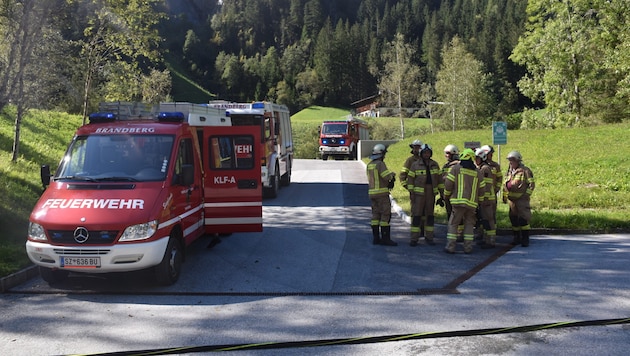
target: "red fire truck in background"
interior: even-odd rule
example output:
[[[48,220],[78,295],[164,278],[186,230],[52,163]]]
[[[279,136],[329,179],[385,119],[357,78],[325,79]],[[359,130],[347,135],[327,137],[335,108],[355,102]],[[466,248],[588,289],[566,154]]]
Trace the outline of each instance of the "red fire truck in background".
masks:
[[[324,121],[320,127],[319,150],[321,156],[323,160],[327,160],[331,156],[338,159],[347,157],[352,160],[356,160],[358,155],[358,141],[369,139],[369,131],[367,122],[351,117],[344,121]]]
[[[205,234],[262,231],[262,192],[260,162],[263,154],[260,125],[232,126],[225,110],[189,103],[162,103],[159,108],[145,103],[102,103],[100,112],[90,116],[90,122],[78,129],[53,176],[48,166],[42,166],[42,183],[46,188],[30,215],[26,250],[31,261],[39,266],[43,279],[52,284],[67,277],[69,272],[94,273],[123,272],[152,268],[158,284],[168,285],[178,281],[186,247]]]
[[[255,125],[260,127],[262,139],[261,149],[262,153],[261,168],[261,175],[264,197],[273,199],[277,196],[280,186],[286,186],[290,185],[294,153],[292,131],[289,111],[286,106],[268,102],[238,103],[223,101],[211,101],[208,106],[227,111],[232,125],[236,126],[243,125]]]

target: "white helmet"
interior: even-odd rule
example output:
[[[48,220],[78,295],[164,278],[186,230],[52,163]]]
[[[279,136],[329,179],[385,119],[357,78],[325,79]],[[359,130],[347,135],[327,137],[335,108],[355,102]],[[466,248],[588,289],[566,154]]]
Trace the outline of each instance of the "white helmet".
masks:
[[[481,159],[482,161],[486,161],[487,159],[487,157],[488,151],[487,151],[482,147],[483,148],[478,148],[475,152],[476,157],[482,158]]]
[[[507,158],[508,160],[513,159],[517,160],[518,161],[522,161],[522,155],[517,151],[512,151],[508,153]]]
[[[415,140],[410,144],[409,145],[410,148],[414,148],[414,146],[421,146],[423,145],[422,141],[421,141],[417,139]]]
[[[492,146],[488,145],[484,145],[480,148],[486,151],[488,153],[494,153],[494,148]]]
[[[382,154],[387,152],[386,146],[382,144],[376,144],[373,148],[372,153],[373,155]]]
[[[459,150],[458,147],[452,144],[448,144],[444,149],[444,153],[449,153],[453,155],[457,155],[459,154]]]

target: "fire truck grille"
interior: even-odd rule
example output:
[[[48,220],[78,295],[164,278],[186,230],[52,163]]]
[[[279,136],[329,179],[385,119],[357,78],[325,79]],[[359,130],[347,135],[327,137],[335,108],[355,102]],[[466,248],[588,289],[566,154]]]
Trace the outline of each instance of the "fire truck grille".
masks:
[[[57,255],[66,256],[70,256],[93,255],[106,255],[111,251],[108,249],[81,249],[77,250],[63,249],[54,249],[54,251]]]
[[[48,230],[48,235],[52,242],[54,243],[70,245],[96,245],[109,244],[113,243],[118,235],[118,231],[112,230],[108,230],[90,231],[86,239],[85,233],[78,237],[75,237],[75,230]]]

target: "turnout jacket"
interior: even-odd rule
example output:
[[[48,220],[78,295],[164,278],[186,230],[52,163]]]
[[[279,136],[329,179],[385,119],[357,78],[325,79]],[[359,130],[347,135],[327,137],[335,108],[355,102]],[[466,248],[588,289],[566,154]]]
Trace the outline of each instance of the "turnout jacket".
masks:
[[[504,196],[507,195],[507,199],[514,201],[524,197],[529,199],[535,188],[535,180],[532,171],[522,163],[515,169],[509,169],[506,176],[505,183],[503,186],[504,191]]]
[[[450,200],[452,207],[467,207],[475,210],[478,206],[479,202],[483,200],[485,189],[485,184],[483,174],[476,169],[464,168],[460,163],[451,168],[444,183],[444,192],[445,198]]]
[[[430,184],[432,185],[433,194],[441,196],[444,188],[444,184],[439,164],[430,158],[427,163],[421,158],[412,163],[407,179],[407,189],[412,193],[420,195],[425,195],[425,185]]]
[[[390,171],[382,160],[383,159],[375,159],[368,164],[366,169],[368,181],[368,193],[370,198],[387,195],[389,195],[389,190],[388,185],[391,180],[395,179],[395,173]]]
[[[482,162],[478,169],[478,171],[483,175],[484,189],[483,187],[484,193],[480,199],[479,203],[483,205],[489,204],[496,201],[495,178],[491,167],[488,162]]]
[[[408,157],[404,163],[400,173],[399,174],[399,179],[401,183],[404,188],[407,188],[407,180],[409,172],[410,172],[411,166],[414,162],[420,159],[421,159],[419,155],[413,155],[412,153],[412,156]]]
[[[501,171],[501,167],[499,163],[491,160],[487,160],[488,165],[491,167],[492,172],[494,176],[494,189],[495,193],[501,192],[502,187],[503,183],[503,172]]]

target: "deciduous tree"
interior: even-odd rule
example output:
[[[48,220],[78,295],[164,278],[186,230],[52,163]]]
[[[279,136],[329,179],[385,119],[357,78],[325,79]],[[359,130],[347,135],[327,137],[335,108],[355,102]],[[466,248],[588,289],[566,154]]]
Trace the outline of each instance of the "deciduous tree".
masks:
[[[404,138],[404,133],[403,106],[412,106],[417,105],[415,101],[420,90],[421,76],[421,68],[412,61],[415,56],[415,49],[410,45],[406,43],[401,33],[397,33],[393,41],[387,43],[382,55],[382,59],[384,67],[379,76],[379,88],[384,105],[394,105],[398,108],[398,112],[400,117],[401,133],[401,138]]]
[[[444,127],[450,127],[454,130],[459,129],[470,129],[479,128],[490,122],[490,114],[491,100],[487,89],[488,77],[483,71],[483,64],[467,51],[464,44],[459,37],[454,37],[451,42],[445,45],[442,51],[443,62],[437,75],[436,89],[439,101],[445,104],[435,109],[443,119]]]

